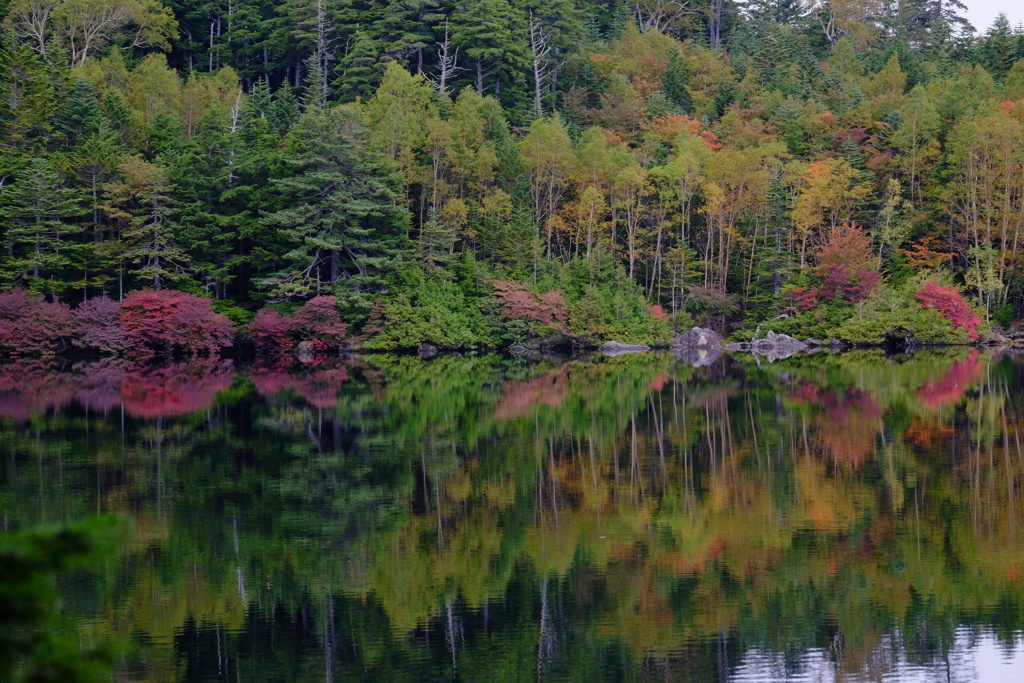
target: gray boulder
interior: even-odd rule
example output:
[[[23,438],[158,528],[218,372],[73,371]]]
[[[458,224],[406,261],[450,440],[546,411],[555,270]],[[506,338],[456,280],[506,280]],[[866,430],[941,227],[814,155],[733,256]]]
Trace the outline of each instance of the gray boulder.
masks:
[[[695,327],[684,334],[680,335],[676,335],[673,347],[678,349],[683,347],[694,348],[721,348],[722,344],[722,340],[720,336],[712,330],[705,328]]]
[[[695,367],[702,367],[710,364],[720,358],[723,348],[723,341],[717,333],[707,328],[695,327],[683,334],[675,336],[673,347],[675,351],[675,357],[677,361],[684,361]]]
[[[434,357],[438,352],[438,348],[430,344],[424,343],[418,348],[418,352],[421,357],[425,358],[429,358]]]

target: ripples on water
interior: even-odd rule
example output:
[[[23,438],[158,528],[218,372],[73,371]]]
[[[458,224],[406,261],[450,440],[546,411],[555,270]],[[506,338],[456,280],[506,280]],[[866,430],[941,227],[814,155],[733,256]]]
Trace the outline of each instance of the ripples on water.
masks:
[[[66,579],[60,586],[80,642],[114,637],[124,645],[118,680],[361,680],[1024,681],[1024,540],[1021,360],[963,350],[897,362],[870,351],[754,365],[726,358],[698,370],[659,354],[560,362],[491,357],[379,357],[309,368],[239,368],[217,360],[148,368],[111,361],[62,367],[27,362],[0,368],[0,508],[5,530],[117,511],[134,518],[134,533],[115,562]]]

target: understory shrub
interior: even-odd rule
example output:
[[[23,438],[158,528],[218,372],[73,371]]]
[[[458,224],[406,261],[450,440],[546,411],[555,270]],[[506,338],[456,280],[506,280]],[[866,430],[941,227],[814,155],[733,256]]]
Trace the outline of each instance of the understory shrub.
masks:
[[[494,294],[499,303],[500,324],[503,329],[508,326],[509,330],[502,330],[505,337],[515,337],[524,341],[548,338],[556,334],[569,334],[569,321],[568,306],[561,291],[553,290],[539,294],[533,292],[527,284],[513,280],[495,279],[492,283]]]
[[[927,343],[955,344],[977,339],[977,327],[981,322],[964,301],[962,305],[975,317],[968,317],[962,309],[957,309],[960,316],[966,320],[977,320],[974,328],[953,324],[936,305],[923,306],[920,295],[921,285],[913,280],[899,286],[879,285],[872,296],[855,304],[847,304],[837,300],[780,319],[761,323],[761,336],[770,330],[800,338],[813,337],[822,339],[837,338],[848,341],[866,343],[880,343],[889,332],[902,330]],[[941,303],[950,301],[948,288],[939,287]]]
[[[605,286],[589,286],[581,298],[570,308],[570,325],[573,332],[580,337],[585,337],[595,342],[615,341],[627,343],[665,344],[671,337],[671,332],[667,319],[660,318],[649,311],[647,301],[635,287],[621,289]]]
[[[410,293],[403,293],[383,305],[379,322],[383,331],[365,342],[364,348],[384,350],[410,349],[428,343],[444,349],[489,347],[494,345],[495,340],[475,299],[465,296],[461,288],[449,280],[430,280],[423,282]]]

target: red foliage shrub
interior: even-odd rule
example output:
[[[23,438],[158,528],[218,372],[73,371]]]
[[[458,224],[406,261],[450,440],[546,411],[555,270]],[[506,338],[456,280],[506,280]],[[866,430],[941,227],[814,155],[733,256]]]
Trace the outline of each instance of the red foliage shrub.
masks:
[[[74,335],[73,344],[83,348],[92,348],[106,353],[119,354],[131,348],[131,343],[119,323],[120,304],[106,297],[101,297],[84,302],[74,309],[72,329]]]
[[[857,303],[868,298],[880,281],[880,273],[874,270],[862,269],[851,270],[841,265],[831,265],[828,269],[824,282],[817,292],[818,298],[831,301],[840,298],[849,303]]]
[[[552,291],[539,295],[532,293],[526,284],[510,280],[495,279],[492,284],[496,296],[500,301],[502,315],[510,320],[529,319],[541,325],[556,329],[564,334],[568,332],[568,308],[561,292]]]
[[[9,351],[11,355],[51,355],[56,351],[62,340],[71,333],[72,317],[69,307],[64,304],[47,302],[40,296],[29,295],[24,289],[16,289],[11,292],[0,294],[0,348]]]
[[[276,354],[291,349],[300,341],[313,341],[319,350],[326,352],[330,347],[336,346],[346,339],[347,331],[347,323],[343,322],[338,311],[335,296],[317,296],[307,302],[291,316],[267,309],[260,309],[248,327],[250,334],[257,351],[263,354]]]
[[[231,345],[235,330],[226,316],[213,312],[211,301],[188,293],[172,290],[157,291],[145,289],[132,292],[123,301],[119,317],[121,326],[130,342],[138,346],[156,350],[181,348],[190,353],[204,352],[212,354],[223,348]]]
[[[830,266],[826,272],[824,282],[818,291],[821,298],[825,300],[833,301],[839,296],[841,289],[846,283],[848,278],[848,270],[843,266]]]
[[[664,310],[661,305],[653,305],[647,308],[647,310],[654,318],[660,321],[667,321],[669,316]]]
[[[956,328],[964,329],[971,340],[976,340],[980,337],[977,329],[982,322],[960,293],[954,289],[943,287],[933,281],[929,281],[917,291],[915,295],[926,309],[933,309],[937,311]]]
[[[855,303],[869,298],[880,280],[880,273],[874,270],[858,269],[853,274],[848,280],[842,291],[844,298],[852,303]]]
[[[275,311],[263,308],[257,312],[247,328],[258,352],[265,354],[279,353],[293,347],[296,343],[291,334],[294,324],[292,318]]]
[[[347,324],[343,322],[338,311],[335,296],[317,296],[305,303],[293,316],[294,330],[304,337],[321,341],[329,345],[338,345],[346,338],[347,330]]]

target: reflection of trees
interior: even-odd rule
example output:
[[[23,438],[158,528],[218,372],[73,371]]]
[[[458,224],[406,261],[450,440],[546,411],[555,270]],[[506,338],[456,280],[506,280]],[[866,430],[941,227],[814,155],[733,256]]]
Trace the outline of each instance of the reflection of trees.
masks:
[[[979,352],[975,348],[964,360],[954,360],[949,370],[936,380],[926,382],[917,393],[917,397],[927,406],[934,409],[946,405],[956,405],[962,398],[965,392],[976,380],[983,367],[982,363],[978,361]]]
[[[34,415],[47,413],[52,410],[59,410],[69,403],[75,391],[74,379],[68,374],[59,372],[51,360],[29,359],[20,359],[8,364],[0,365],[0,417],[23,421]]]
[[[318,373],[228,382],[213,408],[188,417],[126,422],[123,446],[110,446],[120,419],[50,414],[38,436],[5,426],[18,453],[17,470],[3,469],[4,509],[32,507],[35,482],[26,465],[41,447],[49,510],[125,509],[138,519],[138,533],[111,583],[79,604],[103,628],[154,639],[152,668],[180,676],[219,670],[229,656],[245,678],[362,677],[389,679],[412,667],[432,678],[523,671],[596,680],[655,674],[677,680],[705,680],[727,671],[753,649],[781,654],[813,647],[832,654],[838,671],[852,675],[873,665],[884,642],[925,663],[950,651],[953,627],[966,620],[996,628],[1022,623],[1022,454],[1017,427],[1024,410],[1012,391],[1012,362],[930,356],[902,366],[855,354],[706,374],[659,357],[606,359],[535,367],[485,356],[433,359],[377,357],[300,389]],[[72,467],[57,460],[84,441],[85,424],[99,436]],[[959,398],[942,389],[955,374]],[[927,399],[935,386],[946,399],[939,405]]]
[[[856,387],[849,387],[840,390],[826,389],[805,381],[794,387],[792,399],[797,404],[815,406],[811,421],[812,438],[804,431],[804,439],[813,438],[836,463],[857,469],[873,456],[875,448],[875,439],[881,429],[880,410],[868,392]],[[805,443],[805,448],[811,448],[810,443]]]
[[[88,411],[105,413],[121,405],[129,415],[146,418],[180,416],[208,409],[213,405],[215,395],[229,388],[236,374],[230,361],[206,358],[198,358],[183,362],[152,366],[133,364],[123,359],[107,359],[75,365],[71,371],[59,370],[52,361],[26,360],[0,366],[0,416],[22,421],[76,404]]]
[[[188,361],[152,367],[145,366],[134,369],[126,374],[121,380],[120,389],[122,404],[129,415],[146,418],[183,416],[208,409],[213,405],[215,396],[230,387],[236,374],[230,361],[211,358],[196,358]]]
[[[278,369],[254,369],[248,376],[258,394],[264,397],[273,397],[286,392],[293,392],[299,396],[315,408],[329,410],[336,407],[340,391],[348,376],[345,367],[317,367],[309,371],[289,372]]]

